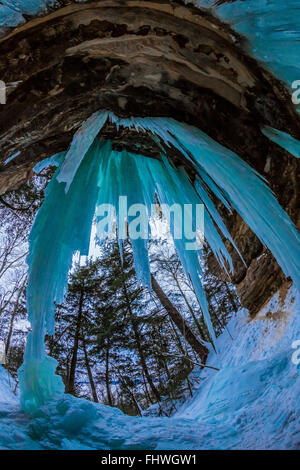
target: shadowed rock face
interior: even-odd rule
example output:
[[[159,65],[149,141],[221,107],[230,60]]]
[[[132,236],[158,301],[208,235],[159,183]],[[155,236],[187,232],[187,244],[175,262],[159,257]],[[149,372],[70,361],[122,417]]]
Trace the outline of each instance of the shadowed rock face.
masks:
[[[20,149],[22,154],[9,164],[0,166],[0,194],[18,187],[30,176],[32,168],[36,162],[68,147],[75,131],[86,118],[99,109],[108,109],[120,116],[168,116],[198,127],[217,141],[234,151],[267,178],[280,202],[299,227],[299,206],[296,181],[299,174],[299,162],[266,139],[260,132],[260,124],[267,124],[290,133],[299,139],[300,123],[291,105],[289,94],[281,84],[243,51],[243,39],[207,13],[196,8],[165,0],[147,1],[111,1],[82,3],[61,2],[61,7],[41,17],[30,19],[23,25],[7,33],[0,41],[0,79],[15,85],[8,88],[7,104],[0,107],[0,133],[1,163]],[[238,287],[243,304],[255,312],[281,283],[283,276],[275,262],[240,218],[235,214],[227,219],[227,224],[244,256],[248,269],[233,255],[235,266],[233,281]],[[101,138],[109,138],[116,149],[124,148],[156,158],[159,149],[149,136],[117,129],[111,125],[105,125]],[[176,165],[186,164],[179,153],[172,148],[169,155]],[[221,276],[220,270],[212,259],[211,268]],[[192,178],[192,168],[187,168]],[[260,262],[255,259],[261,254]]]

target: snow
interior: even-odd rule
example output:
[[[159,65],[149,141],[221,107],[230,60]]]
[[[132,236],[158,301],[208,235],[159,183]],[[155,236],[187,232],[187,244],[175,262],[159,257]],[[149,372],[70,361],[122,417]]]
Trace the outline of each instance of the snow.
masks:
[[[16,397],[13,393],[12,388],[13,384],[13,380],[8,373],[3,367],[4,366],[0,365],[0,403],[3,404],[12,402],[16,402]]]
[[[201,374],[203,381],[198,392],[191,402],[183,406],[176,416],[193,419],[208,426],[223,426],[229,430],[229,436],[225,436],[226,448],[237,447],[247,449],[300,449],[300,405],[299,400],[300,378],[300,366],[293,363],[292,358],[294,351],[291,344],[300,337],[300,296],[296,289],[292,287],[287,294],[284,304],[280,301],[278,292],[260,312],[255,319],[251,321],[248,312],[242,309],[228,324],[228,328],[233,338],[233,342],[226,331],[218,338],[219,356],[212,352],[208,358],[208,364],[221,368],[220,372],[215,373],[205,369]]]
[[[265,307],[254,319],[250,319],[248,312],[242,309],[233,317],[228,325],[233,341],[226,330],[217,340],[219,355],[211,351],[206,364],[222,368],[219,372],[203,368],[198,374],[202,379],[199,389],[192,400],[184,405],[173,418],[133,417],[126,416],[118,409],[93,403],[67,395],[61,395],[55,400],[51,400],[32,417],[21,412],[16,397],[12,394],[7,377],[7,372],[0,368],[0,449],[157,449],[161,450],[226,449],[300,449],[300,405],[298,397],[300,382],[300,366],[292,363],[292,343],[300,337],[300,294],[292,286],[283,302],[277,292]]]

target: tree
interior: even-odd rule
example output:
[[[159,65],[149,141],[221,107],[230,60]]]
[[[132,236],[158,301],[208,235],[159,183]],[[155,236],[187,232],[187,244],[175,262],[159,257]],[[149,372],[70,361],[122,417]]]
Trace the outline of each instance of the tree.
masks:
[[[151,279],[153,290],[164,307],[172,320],[190,345],[199,356],[203,364],[205,364],[208,353],[208,350],[204,344],[197,338],[188,325],[186,321],[169,299],[161,288],[152,273]]]

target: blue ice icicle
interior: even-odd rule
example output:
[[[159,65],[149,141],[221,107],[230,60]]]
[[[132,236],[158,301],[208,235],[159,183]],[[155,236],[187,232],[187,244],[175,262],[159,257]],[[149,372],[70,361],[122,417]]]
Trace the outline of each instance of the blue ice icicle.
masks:
[[[271,251],[286,275],[291,277],[300,290],[300,237],[296,228],[284,210],[283,210],[262,176],[234,153],[216,142],[200,130],[169,118],[139,118],[121,119],[109,112],[109,119],[118,126],[133,127],[139,131],[149,131],[163,140],[167,146],[171,144],[177,149],[199,169],[199,174],[205,172],[207,176],[207,181],[211,180],[210,187],[211,191],[217,190],[216,196],[220,195],[236,209],[260,239]]]
[[[264,126],[261,130],[264,135],[281,147],[297,158],[300,158],[300,141],[294,138],[289,134],[279,130],[273,128],[269,126]]]
[[[57,167],[61,164],[65,157],[66,153],[67,152],[63,152],[56,154],[51,157],[44,159],[38,163],[34,166],[33,171],[38,175],[41,171],[50,166]]]
[[[300,65],[299,67],[300,45],[300,0],[236,0],[233,2],[221,2],[217,0],[199,0],[195,2],[200,8],[211,8],[214,14],[218,16],[221,20],[228,22],[235,31],[245,36],[248,40],[245,45],[248,51],[267,68],[280,79],[285,81],[290,87],[294,81],[299,79]]]
[[[222,190],[226,198],[260,239],[271,251],[286,275],[291,277],[300,291],[300,236],[295,226],[287,214],[282,208],[262,177],[245,162],[232,152],[219,144],[198,129],[170,120],[170,130],[193,156],[198,163]]]
[[[8,158],[4,161],[4,165],[7,165],[9,163],[21,154],[21,152],[19,151],[17,152]]]
[[[224,237],[228,239],[239,255],[243,262],[244,262],[243,258],[223,221],[223,220],[215,206],[208,194],[202,181],[198,178],[196,178],[195,187],[196,190],[205,205],[213,220],[217,225],[224,236]],[[228,260],[227,256],[222,255],[228,261],[232,272],[233,268],[231,258]],[[220,194],[217,188],[217,193]],[[227,255],[227,250],[226,253]]]
[[[119,197],[126,198],[126,206],[132,210],[134,205],[140,204],[144,204],[143,184],[138,173],[135,156],[124,151],[123,152],[111,151],[111,143],[106,143],[102,147],[101,156],[99,187],[99,192],[97,204],[97,214],[102,204],[111,204],[118,212],[119,204]],[[148,239],[149,229],[148,218],[149,214],[147,212],[147,227],[143,236],[136,238],[130,237],[134,256],[134,264],[138,280],[151,289],[150,270],[148,256]],[[121,254],[122,254],[122,242],[126,235],[125,227],[120,226],[119,220],[124,219],[117,211],[116,215],[117,229]],[[105,237],[105,234],[99,232],[99,219],[98,221],[98,239]],[[131,226],[133,213],[128,219],[129,231]],[[108,224],[112,222],[108,220]],[[145,158],[141,156],[138,158]]]
[[[92,144],[105,123],[107,119],[108,113],[104,111],[100,112],[97,112],[90,116],[81,126],[75,134],[60,171],[57,176],[57,181],[66,183],[65,190],[67,193],[78,168],[84,156]]]
[[[162,208],[166,205],[170,207],[179,203],[182,207],[186,204],[201,203],[201,201],[192,187],[184,170],[178,170],[172,167],[168,162],[166,158],[163,159],[163,166],[159,161],[148,158],[147,165],[154,185],[157,196]],[[185,272],[188,278],[192,283],[213,343],[215,344],[216,340],[214,330],[211,321],[205,293],[202,284],[203,273],[200,262],[201,251],[197,250],[186,250],[186,243],[191,242],[185,236],[184,230],[182,226],[182,238],[177,238],[174,224],[171,220],[170,229],[176,250]],[[212,249],[216,249],[214,237],[210,237],[209,242],[213,245]],[[206,217],[203,225],[207,223]],[[207,234],[207,228],[205,225],[205,231]],[[219,237],[215,230],[214,234]],[[143,170],[143,174],[147,173]],[[195,220],[192,224],[195,225]]]
[[[64,184],[59,183],[56,178],[59,168],[47,187],[44,202],[37,215],[29,239],[28,272],[27,309],[32,330],[28,336],[24,357],[24,362],[19,372],[21,395],[21,404],[24,410],[30,412],[34,411],[54,395],[63,392],[64,388],[61,378],[54,374],[57,365],[56,361],[46,355],[44,340],[46,332],[53,335],[54,329],[54,323],[55,303],[62,303],[67,290],[68,272],[71,267],[73,254],[77,251],[84,255],[88,254],[92,222],[95,211],[99,162],[98,146],[96,142],[86,155],[78,169],[68,193],[64,192]]]
[[[231,260],[218,230],[227,238],[231,239],[226,227],[218,215],[209,195],[209,191],[215,194],[228,209],[234,208],[265,245],[269,247],[286,275],[291,277],[300,291],[300,236],[295,226],[280,205],[262,177],[234,153],[220,145],[198,129],[168,118],[141,118],[121,119],[109,113],[109,118],[119,126],[130,126],[141,132],[147,131],[164,141],[166,146],[172,144],[193,163],[198,176],[192,183],[183,167],[175,168],[162,152],[160,160],[124,152],[112,151],[111,143],[93,139],[107,118],[108,112],[100,112],[85,124],[75,138],[63,162],[47,188],[45,200],[36,218],[30,237],[30,250],[28,258],[29,276],[27,303],[32,329],[26,347],[24,364],[20,372],[23,409],[33,411],[56,393],[61,393],[62,383],[54,373],[56,362],[45,355],[44,338],[46,331],[53,332],[54,324],[54,302],[61,303],[66,292],[68,272],[71,266],[74,251],[88,254],[91,227],[96,205],[98,210],[101,202],[111,203],[118,208],[118,196],[128,196],[128,205],[146,202],[149,216],[151,203],[157,198],[162,206],[204,203],[205,236],[221,265],[232,267]],[[174,222],[170,221],[170,228],[178,254],[186,274],[193,285],[213,342],[215,338],[202,281],[201,250],[186,250],[187,237],[184,232],[181,238],[176,237]],[[147,251],[147,237],[133,247],[137,274],[144,283],[149,282],[149,267]],[[191,210],[187,215],[194,227],[195,221]],[[69,191],[65,193],[65,184],[59,183],[59,179],[68,185]]]

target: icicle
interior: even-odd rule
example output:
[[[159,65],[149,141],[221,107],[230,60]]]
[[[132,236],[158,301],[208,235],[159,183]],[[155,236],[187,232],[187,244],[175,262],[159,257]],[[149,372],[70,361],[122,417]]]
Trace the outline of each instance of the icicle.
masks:
[[[198,168],[198,171],[199,175],[204,182],[214,195],[220,200],[230,213],[232,213],[230,205],[226,199],[220,188],[218,188],[216,184],[213,181],[206,173],[202,168]]]
[[[19,151],[17,152],[8,158],[4,161],[4,165],[6,165],[21,154],[21,152]]]
[[[14,10],[6,6],[1,4],[0,7],[0,33],[4,32],[6,27],[15,27],[25,22],[25,20],[21,13]]]
[[[184,204],[203,204],[191,184],[183,168],[177,170],[170,165],[163,155],[161,161],[140,155],[123,152],[110,151],[111,143],[105,143],[102,147],[99,187],[99,194],[97,204],[97,212],[99,216],[99,210],[103,204],[110,204],[118,210],[119,204],[119,197],[126,195],[128,208],[136,204],[146,204],[148,219],[151,212],[151,207],[155,202],[155,193],[163,209],[164,205],[171,207],[175,204],[180,205],[182,212],[191,219],[185,222],[191,226],[195,226],[195,217],[184,210]],[[186,245],[192,241],[186,238],[183,225],[181,227],[182,239],[176,239],[175,224],[171,220],[171,231],[177,251],[185,270],[187,276],[193,284],[206,322],[212,339],[215,343],[215,337],[208,310],[205,294],[200,279],[203,275],[199,259],[200,252],[196,250],[186,250]],[[135,270],[138,278],[151,289],[150,274],[147,245],[149,236],[145,233],[143,237],[133,240],[129,233],[133,249]],[[225,258],[231,266],[231,259],[207,211],[205,211],[206,237],[215,254],[222,263]],[[103,223],[98,218],[98,238],[101,239],[105,234],[103,230]],[[117,225],[120,215],[117,211],[116,215]],[[118,224],[118,233],[122,232],[122,228]],[[107,219],[106,224],[111,224],[111,220]],[[104,210],[100,215],[104,216]],[[203,226],[197,228],[203,230]],[[223,258],[219,258],[221,253]]]
[[[271,251],[287,276],[291,276],[300,291],[300,236],[292,221],[281,207],[262,176],[260,175],[235,154],[219,144],[198,129],[192,127],[167,118],[135,118],[135,127],[147,130],[161,138],[166,144],[171,143],[187,158],[198,166],[199,172],[204,171],[222,191],[225,197],[240,214],[260,239]],[[112,117],[110,113],[110,118],[113,122],[117,122],[121,125],[133,127],[132,120]],[[219,189],[215,195],[220,194]]]
[[[201,203],[191,185],[185,172],[176,170],[164,159],[164,168],[155,160],[150,160],[148,164],[153,179],[156,183],[156,193],[163,209],[165,203],[169,207],[179,203],[182,207],[185,204]],[[182,226],[182,238],[175,237],[175,228],[174,223],[171,223],[170,229],[178,255],[187,276],[191,281],[194,287],[198,301],[200,306],[213,343],[216,344],[216,340],[214,330],[211,321],[205,293],[201,281],[203,277],[203,272],[201,267],[199,258],[200,254],[199,250],[186,250],[186,243],[191,241],[186,239]],[[209,237],[215,251],[216,247],[210,233]],[[206,237],[207,235],[207,217],[204,221]],[[203,226],[198,228],[203,230]]]
[[[56,0],[2,0],[1,3],[13,10],[20,13],[28,15],[35,15],[47,9],[47,6],[52,6],[56,4]]]
[[[36,217],[29,240],[30,249],[27,261],[28,269],[27,309],[32,329],[28,337],[24,358],[24,363],[19,372],[21,392],[21,404],[25,411],[32,412],[55,394],[62,393],[64,388],[61,379],[54,374],[57,365],[55,360],[46,356],[45,350],[44,339],[46,332],[53,335],[54,329],[54,317],[55,307],[54,302],[59,303],[63,302],[66,291],[68,278],[68,272],[71,267],[73,253],[78,250],[84,255],[88,254],[91,227],[96,203],[98,171],[99,166],[98,157],[98,146],[96,142],[86,155],[77,172],[69,192],[65,195],[64,184],[58,183],[56,178],[59,168],[47,188],[45,200]]]
[[[62,152],[57,154],[56,154],[51,157],[45,159],[36,164],[33,170],[36,174],[38,174],[44,169],[50,166],[58,167],[63,161],[65,157],[66,153],[67,152]]]
[[[225,238],[229,240],[239,255],[244,264],[245,264],[242,256],[232,238],[220,215],[206,191],[205,188],[199,179],[200,178],[196,178],[195,188],[200,197],[204,203],[212,218],[215,222],[221,231]],[[228,260],[227,249],[225,255],[222,250],[221,250],[223,257],[227,260],[232,272],[233,270],[232,262],[230,256]],[[216,193],[220,195],[218,188],[213,188],[217,190]]]
[[[127,208],[135,209],[133,205],[144,204],[143,187],[136,165],[135,157],[127,152],[119,152],[111,151],[111,143],[105,143],[102,147],[102,154],[99,185],[100,187],[97,205],[97,215],[99,215],[99,208],[105,204],[109,204],[118,210],[121,196]],[[131,238],[134,257],[134,263],[137,277],[143,284],[151,289],[150,272],[148,256],[148,233],[149,227],[143,237],[135,239]],[[123,217],[119,212],[115,213],[117,224],[117,230],[119,237],[119,244],[122,254],[122,241],[126,236],[125,217],[127,214],[127,209]],[[98,219],[98,239],[102,239],[105,234],[103,231],[103,223],[100,224]],[[107,225],[111,225],[113,220],[107,220]],[[130,229],[130,216],[128,221]]]
[[[281,147],[286,150],[290,153],[297,158],[300,158],[300,141],[294,138],[290,135],[282,131],[273,128],[268,126],[264,126],[261,130],[264,135]]]
[[[286,213],[281,207],[270,189],[260,175],[236,155],[232,152],[218,144],[198,129],[169,120],[170,132],[176,135],[185,148],[189,150],[198,163],[222,190],[233,207],[238,211],[245,221],[261,240],[271,251],[286,275],[291,277],[300,291],[300,237],[296,228]]]
[[[57,176],[57,181],[66,183],[65,191],[68,191],[75,174],[84,156],[94,141],[97,135],[102,128],[106,121],[108,116],[108,112],[102,111],[95,113],[84,122],[76,133],[72,141],[70,148],[67,153],[63,164],[60,171]]]

